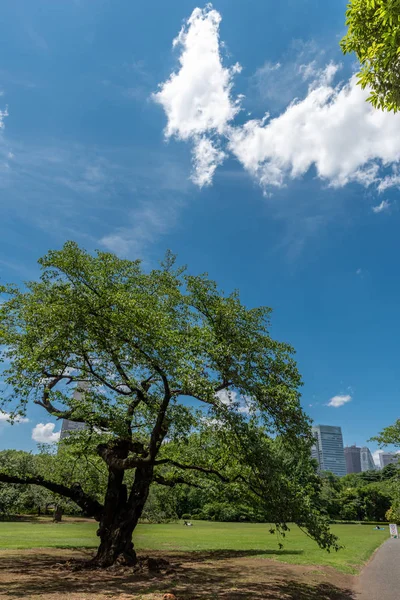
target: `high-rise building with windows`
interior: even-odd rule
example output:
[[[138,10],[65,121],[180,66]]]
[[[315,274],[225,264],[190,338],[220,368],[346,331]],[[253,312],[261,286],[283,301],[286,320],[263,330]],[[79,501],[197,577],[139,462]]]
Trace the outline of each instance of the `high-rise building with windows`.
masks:
[[[344,453],[346,465],[347,474],[354,473],[358,473],[362,471],[361,464],[361,448],[355,445],[349,446],[344,448]]]
[[[86,428],[86,424],[82,422],[71,421],[67,419],[63,419],[62,422],[60,437],[60,442],[72,433]],[[77,386],[75,389],[73,396],[74,401],[80,401],[85,389],[87,389],[87,384],[83,382],[78,382]]]
[[[338,476],[343,476],[347,473],[344,453],[342,432],[339,426],[316,425],[312,428],[315,439],[315,444],[312,450],[312,457],[317,459],[320,471],[329,471]]]
[[[389,464],[397,464],[399,460],[399,454],[387,452],[381,452],[379,456],[380,460],[380,465],[382,469]]]
[[[362,447],[360,450],[361,467],[361,471],[363,472],[372,470],[376,470],[376,466],[373,459],[372,455],[368,447]]]

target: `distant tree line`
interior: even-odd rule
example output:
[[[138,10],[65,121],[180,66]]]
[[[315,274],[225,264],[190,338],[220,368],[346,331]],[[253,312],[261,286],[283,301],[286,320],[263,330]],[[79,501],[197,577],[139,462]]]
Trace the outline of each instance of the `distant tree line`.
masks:
[[[383,470],[352,474],[340,478],[329,472],[321,474],[318,493],[320,510],[332,520],[357,521],[400,521],[400,488],[398,467],[390,463]],[[219,485],[197,487],[181,485],[168,488],[153,483],[141,519],[153,523],[158,523],[184,519],[235,522],[267,522],[271,520],[268,512],[253,504],[246,502],[233,486],[227,490],[225,486]],[[70,483],[85,476],[86,485],[90,486],[92,496],[100,498],[106,486],[107,474],[102,462],[94,456],[75,456],[70,447],[64,446],[56,455],[43,448],[40,453],[34,454],[21,451],[7,450],[0,452],[0,462],[10,470],[27,474],[41,472],[43,476],[50,472],[60,480]],[[0,518],[8,518],[13,515],[30,514],[41,515],[51,512],[58,506],[65,515],[84,515],[83,510],[71,500],[37,485],[0,484]]]

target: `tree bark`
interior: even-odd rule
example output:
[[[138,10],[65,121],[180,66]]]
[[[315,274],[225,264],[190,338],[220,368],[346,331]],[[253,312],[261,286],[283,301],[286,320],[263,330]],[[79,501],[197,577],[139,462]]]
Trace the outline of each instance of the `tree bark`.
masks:
[[[123,482],[124,470],[109,469],[108,487],[105,500],[104,509],[97,534],[100,538],[100,543],[97,553],[92,562],[96,567],[105,568],[117,564],[133,566],[138,562],[132,539],[133,532],[137,525],[147,499],[153,474],[153,467],[136,468],[135,479],[128,499],[127,494],[127,488]]]

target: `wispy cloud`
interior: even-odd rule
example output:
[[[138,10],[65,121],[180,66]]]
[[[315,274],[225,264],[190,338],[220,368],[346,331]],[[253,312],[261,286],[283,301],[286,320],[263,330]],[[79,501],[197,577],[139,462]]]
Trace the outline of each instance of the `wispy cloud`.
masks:
[[[183,202],[178,197],[166,203],[162,203],[149,200],[139,205],[137,209],[129,211],[127,218],[124,220],[129,223],[123,227],[118,227],[113,231],[100,239],[100,244],[109,250],[121,256],[129,256],[133,255],[138,258],[142,258],[144,253],[150,245],[157,241],[159,237],[166,234],[177,225],[178,215]]]
[[[55,427],[55,423],[39,423],[33,428],[32,433],[32,440],[33,440],[39,443],[49,443],[49,444],[58,442],[60,437],[60,432],[54,432]]]
[[[284,109],[295,98],[305,94],[311,80],[315,80],[323,68],[326,62],[326,52],[313,41],[294,40],[279,62],[266,61],[261,67],[257,68],[255,72],[250,78],[249,90],[246,96],[246,102],[251,105],[260,106],[268,106],[268,110],[277,111]]]
[[[385,211],[388,211],[391,205],[389,201],[387,200],[382,200],[382,202],[378,205],[372,207],[372,211],[377,214]]]
[[[45,231],[57,244],[71,237],[89,248],[101,246],[123,254],[135,257],[141,256],[155,243],[177,225],[179,214],[185,205],[187,195],[193,187],[186,174],[190,161],[187,157],[174,158],[167,148],[146,153],[145,160],[141,148],[103,148],[80,145],[65,145],[31,146],[15,142],[13,149],[12,167],[0,179],[0,188],[7,199],[2,205],[2,218],[0,222],[0,235],[8,236],[7,218],[14,222],[15,218],[29,221],[29,225]],[[9,244],[18,244],[20,248],[27,242],[23,239],[18,240],[14,235]]]
[[[350,395],[339,395],[332,397],[328,403],[327,406],[337,408],[342,406],[346,404],[352,400],[352,396]]]

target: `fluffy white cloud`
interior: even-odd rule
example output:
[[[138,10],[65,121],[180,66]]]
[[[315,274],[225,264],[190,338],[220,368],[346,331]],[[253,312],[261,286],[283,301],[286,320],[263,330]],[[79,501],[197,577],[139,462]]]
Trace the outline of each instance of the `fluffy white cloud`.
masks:
[[[6,423],[10,421],[11,417],[10,413],[4,412],[0,412],[0,423]],[[13,419],[14,423],[28,423],[29,419],[25,417],[17,416]]]
[[[234,119],[239,111],[241,97],[232,98],[233,77],[240,69],[239,64],[230,69],[223,66],[220,49],[219,30],[221,15],[208,4],[205,9],[196,8],[173,43],[181,49],[179,72],[173,72],[152,98],[162,106],[167,116],[166,136],[194,143],[194,172],[192,179],[200,187],[211,183],[216,168],[230,151],[265,190],[283,186],[291,179],[301,177],[314,168],[318,177],[334,187],[341,187],[353,181],[364,186],[376,185],[380,191],[400,184],[400,172],[396,169],[400,159],[400,116],[374,109],[366,100],[370,90],[362,90],[353,77],[345,83],[333,84],[339,66],[331,63],[321,70],[321,56],[315,61],[309,60],[301,64],[296,63],[295,73],[301,82],[308,81],[308,90],[301,100],[294,99],[284,111],[271,120],[268,114],[262,119],[252,119],[239,126],[234,124]],[[268,104],[269,94],[265,87],[265,77],[279,77],[283,68],[281,64],[266,63],[254,80],[259,88],[263,81],[263,96]],[[391,165],[394,169],[392,175],[387,175],[385,169]]]
[[[379,174],[382,165],[387,165],[400,160],[400,121],[397,115],[376,110],[366,101],[368,90],[362,90],[353,76],[345,85],[333,86],[332,81],[336,71],[336,65],[328,65],[317,81],[312,84],[306,97],[291,104],[284,113],[274,119],[251,120],[241,127],[231,129],[229,147],[243,165],[259,182],[264,188],[271,186],[282,186],[287,179],[303,176],[314,166],[319,177],[336,187],[343,186],[352,181],[367,186],[380,180]]]
[[[382,200],[382,202],[378,205],[372,207],[372,211],[375,213],[378,213],[386,211],[390,208],[390,202],[386,200]]]
[[[162,105],[166,113],[168,120],[165,133],[167,137],[174,135],[185,140],[209,131],[223,133],[228,122],[232,120],[239,110],[238,102],[231,100],[232,75],[240,70],[240,66],[236,65],[230,69],[223,67],[219,46],[219,27],[222,16],[208,4],[205,9],[196,8],[173,43],[174,47],[181,47],[182,51],[179,59],[180,69],[178,73],[172,73],[169,79],[160,86],[160,91],[152,95],[153,99]]]
[[[328,403],[328,406],[337,408],[342,406],[352,400],[352,396],[350,395],[338,395],[333,397],[332,397]]]
[[[240,97],[234,100],[231,96],[233,75],[241,70],[238,63],[231,68],[224,68],[220,52],[219,31],[221,15],[208,4],[204,9],[195,8],[172,45],[181,49],[179,60],[180,68],[178,72],[173,72],[167,81],[160,85],[160,90],[152,96],[154,101],[162,105],[167,116],[166,138],[173,136],[182,140],[191,140],[194,144],[194,182],[201,187],[210,183],[215,169],[223,161],[224,153],[217,149],[209,137],[215,134],[223,134],[228,124],[236,115],[240,109]]]
[[[39,443],[55,443],[59,441],[60,436],[60,432],[54,432],[55,427],[55,423],[39,423],[33,428],[32,433],[32,439]]]

